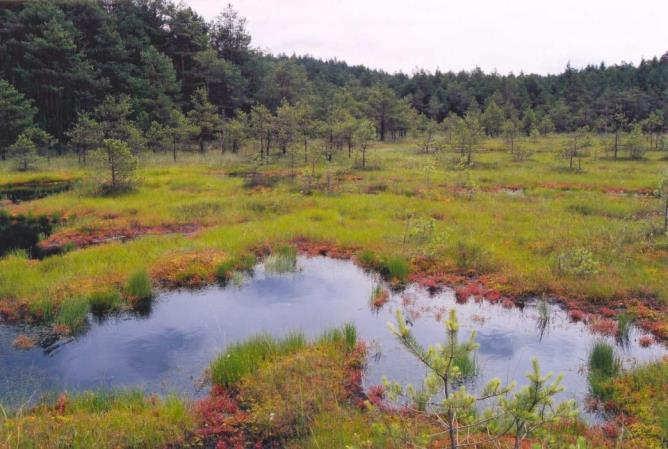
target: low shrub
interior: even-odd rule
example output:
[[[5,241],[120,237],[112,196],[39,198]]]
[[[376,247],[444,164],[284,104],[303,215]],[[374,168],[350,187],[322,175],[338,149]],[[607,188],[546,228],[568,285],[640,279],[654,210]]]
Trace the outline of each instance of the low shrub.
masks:
[[[569,275],[577,277],[589,277],[599,272],[599,264],[591,251],[585,248],[575,248],[562,252],[557,256],[556,267],[558,273],[564,275]]]

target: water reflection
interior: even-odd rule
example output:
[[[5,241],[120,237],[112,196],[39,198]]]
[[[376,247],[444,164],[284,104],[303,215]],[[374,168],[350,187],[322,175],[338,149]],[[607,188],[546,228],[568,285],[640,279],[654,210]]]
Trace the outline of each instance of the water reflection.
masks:
[[[395,340],[387,328],[398,308],[411,319],[416,337],[424,344],[434,343],[445,339],[442,320],[450,308],[456,308],[461,326],[460,337],[467,337],[471,330],[477,330],[480,347],[476,357],[481,373],[471,382],[473,387],[483,385],[492,377],[522,382],[534,355],[538,358],[544,371],[563,372],[566,390],[560,398],[576,398],[580,404],[587,393],[587,382],[582,370],[590,347],[597,338],[581,323],[572,323],[561,309],[547,305],[549,313],[544,325],[537,324],[545,313],[529,302],[524,309],[510,309],[486,303],[457,304],[452,291],[446,290],[433,297],[416,286],[392,295],[381,308],[371,307],[369,299],[379,280],[349,262],[318,257],[299,259],[297,273],[267,274],[260,265],[252,278],[246,278],[242,285],[216,286],[197,291],[177,291],[161,294],[144,316],[127,315],[92,321],[89,330],[75,340],[53,346],[47,351],[41,348],[22,351],[12,348],[12,340],[26,329],[0,325],[0,401],[15,404],[51,391],[78,390],[106,387],[134,387],[157,393],[176,391],[194,396],[201,394],[198,381],[211,360],[229,344],[260,332],[268,332],[278,335],[297,329],[314,338],[324,330],[348,322],[354,322],[362,338],[372,343],[365,381],[367,385],[378,383],[384,375],[401,383],[419,382],[424,372]],[[628,361],[645,361],[659,358],[667,352],[661,345],[643,349],[637,342],[639,334],[635,327],[630,327],[628,346],[617,347],[620,357]]]

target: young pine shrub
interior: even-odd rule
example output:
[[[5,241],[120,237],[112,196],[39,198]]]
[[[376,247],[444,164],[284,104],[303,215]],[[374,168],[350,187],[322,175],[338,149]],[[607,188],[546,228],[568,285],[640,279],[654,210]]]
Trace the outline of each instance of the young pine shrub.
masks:
[[[532,360],[532,371],[526,375],[530,384],[510,396],[515,384],[504,386],[498,378],[490,381],[477,396],[469,392],[463,382],[467,377],[476,373],[472,356],[477,347],[474,331],[467,341],[460,342],[458,337],[459,325],[455,311],[451,310],[446,325],[446,340],[441,344],[424,347],[417,341],[400,310],[396,313],[396,325],[390,325],[391,331],[427,372],[421,387],[416,388],[411,385],[404,387],[397,383],[385,381],[387,396],[392,401],[402,398],[412,404],[414,409],[427,414],[436,414],[444,430],[439,434],[448,436],[448,448],[453,449],[477,446],[480,442],[477,435],[484,435],[491,448],[509,433],[514,436],[516,449],[523,447],[522,442],[533,432],[550,423],[575,416],[575,405],[571,400],[555,406],[553,402],[555,395],[562,391],[561,376],[553,380],[551,374],[542,376],[537,359]],[[476,404],[486,404],[495,400],[498,405],[485,410],[479,410]],[[431,446],[427,440],[422,446]]]
[[[557,256],[556,267],[558,274],[564,275],[568,275],[581,278],[588,277],[597,274],[599,270],[599,264],[591,251],[585,248],[575,248],[562,252]]]
[[[151,280],[146,270],[140,270],[133,273],[128,280],[125,287],[125,293],[132,302],[137,303],[151,299],[153,295]]]

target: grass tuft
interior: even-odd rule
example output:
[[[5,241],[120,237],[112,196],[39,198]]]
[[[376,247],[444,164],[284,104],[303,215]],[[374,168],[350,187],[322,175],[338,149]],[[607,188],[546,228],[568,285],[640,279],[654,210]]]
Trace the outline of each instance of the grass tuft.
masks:
[[[348,352],[352,351],[357,346],[357,330],[353,323],[346,323],[340,328],[331,329],[323,333],[318,340],[318,343],[323,344],[328,344],[343,347]]]
[[[588,362],[589,370],[589,374],[588,378],[592,394],[597,397],[604,400],[609,399],[611,392],[608,383],[608,381],[619,373],[620,367],[620,363],[614,353],[614,349],[610,344],[600,341],[595,343],[590,353]]]
[[[152,298],[153,294],[151,280],[146,270],[139,270],[131,275],[126,284],[125,291],[129,298],[135,301],[144,301]]]
[[[245,341],[231,345],[222,355],[215,359],[211,366],[211,375],[213,383],[225,387],[229,387],[236,383],[244,376],[257,370],[264,362],[275,357],[292,353],[304,347],[306,343],[304,335],[300,333],[292,333],[281,339],[265,334],[260,334]]]
[[[269,272],[278,274],[292,272],[296,270],[297,256],[296,248],[292,246],[287,245],[280,247],[265,259],[265,269]]]
[[[88,299],[80,297],[73,298],[70,298],[64,301],[54,321],[55,325],[64,326],[72,333],[76,333],[84,329],[87,324],[87,315],[89,311],[89,304]]]
[[[102,315],[120,309],[122,302],[122,298],[120,292],[116,290],[109,290],[105,291],[93,292],[88,299],[91,312],[97,315]]]
[[[236,272],[251,272],[257,263],[257,258],[251,254],[249,255],[245,255],[232,258],[226,260],[219,265],[216,270],[216,277],[221,284],[226,284],[232,280]]]

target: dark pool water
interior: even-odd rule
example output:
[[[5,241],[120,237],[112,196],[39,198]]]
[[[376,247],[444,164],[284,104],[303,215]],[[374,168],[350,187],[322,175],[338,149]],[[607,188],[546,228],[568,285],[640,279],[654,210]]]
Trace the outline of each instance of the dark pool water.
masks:
[[[298,259],[299,272],[279,275],[266,273],[262,266],[239,286],[211,287],[198,291],[177,291],[160,294],[149,313],[143,317],[127,315],[97,322],[91,318],[90,330],[74,340],[45,349],[40,347],[25,351],[12,348],[13,339],[25,329],[0,324],[0,402],[13,405],[36,399],[48,392],[105,388],[130,387],[158,393],[176,392],[192,396],[203,394],[201,378],[210,361],[230,344],[260,332],[280,335],[297,329],[314,338],[326,329],[353,321],[362,338],[372,344],[365,381],[367,385],[379,383],[383,376],[403,382],[417,382],[424,372],[398,344],[386,326],[399,307],[412,319],[416,336],[423,344],[444,340],[444,328],[441,320],[451,307],[457,310],[463,339],[473,329],[477,329],[480,348],[476,354],[481,374],[472,382],[474,387],[495,376],[507,382],[516,379],[521,384],[534,356],[538,358],[543,370],[563,373],[566,390],[560,398],[575,398],[580,404],[587,394],[586,361],[589,349],[600,336],[591,333],[583,324],[570,322],[565,312],[551,305],[549,322],[541,333],[536,306],[530,303],[522,310],[484,303],[455,304],[452,290],[433,296],[415,286],[394,295],[380,311],[370,309],[369,298],[377,279],[349,262],[319,257]],[[633,328],[628,345],[615,347],[626,366],[660,358],[668,352],[662,345],[641,348],[636,341],[641,334]]]

